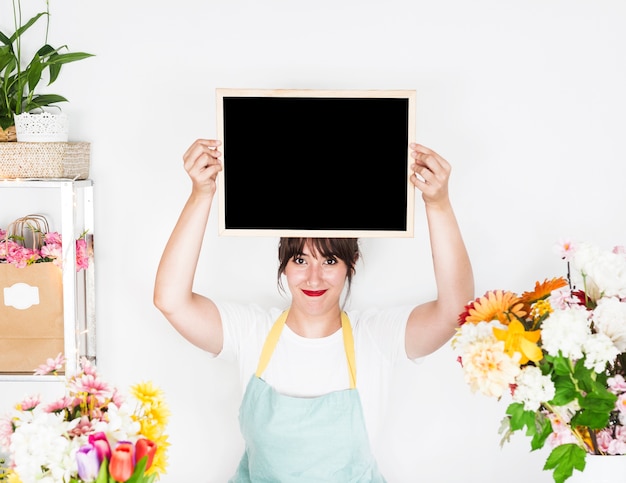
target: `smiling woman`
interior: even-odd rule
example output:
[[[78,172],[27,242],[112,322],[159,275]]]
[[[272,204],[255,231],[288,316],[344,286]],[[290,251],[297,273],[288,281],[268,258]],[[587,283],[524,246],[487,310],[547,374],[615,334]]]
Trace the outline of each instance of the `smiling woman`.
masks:
[[[458,313],[473,296],[473,278],[471,266],[446,189],[451,168],[446,160],[428,148],[415,144],[410,145],[412,161],[410,182],[421,191],[428,219],[437,288],[437,299],[416,305],[412,300],[403,305],[383,309],[345,310],[343,296],[348,297],[360,254],[358,238],[281,238],[278,248],[278,283],[281,291],[285,279],[291,302],[288,307],[262,307],[252,304],[234,304],[214,301],[192,291],[202,241],[217,186],[216,179],[222,170],[220,141],[199,139],[183,155],[185,168],[192,181],[192,191],[166,246],[157,273],[153,301],[169,321],[186,339],[220,359],[238,364],[244,393],[239,416],[241,431],[246,443],[246,449],[230,481],[234,483],[263,480],[267,481],[384,482],[372,449],[383,413],[388,386],[397,363],[427,355],[442,346],[454,333]]]

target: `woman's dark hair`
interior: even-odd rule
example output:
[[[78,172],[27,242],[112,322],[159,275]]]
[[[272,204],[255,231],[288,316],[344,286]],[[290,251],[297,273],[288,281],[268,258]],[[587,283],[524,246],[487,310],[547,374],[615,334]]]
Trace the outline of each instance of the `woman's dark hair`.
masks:
[[[280,238],[278,249],[278,257],[279,261],[278,274],[278,284],[280,289],[283,290],[281,276],[284,272],[289,261],[296,257],[302,255],[306,243],[310,243],[313,249],[319,253],[323,258],[336,258],[341,260],[347,265],[347,295],[350,291],[352,278],[355,272],[355,267],[356,263],[360,257],[360,252],[357,238],[283,238]]]

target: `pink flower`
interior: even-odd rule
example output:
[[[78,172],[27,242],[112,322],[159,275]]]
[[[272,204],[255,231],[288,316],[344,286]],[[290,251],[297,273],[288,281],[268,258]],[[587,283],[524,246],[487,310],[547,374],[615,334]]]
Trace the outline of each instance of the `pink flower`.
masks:
[[[89,255],[87,249],[87,244],[85,238],[81,238],[76,241],[76,271],[80,271],[82,269],[86,270],[89,266]]]
[[[60,353],[54,358],[48,358],[45,364],[39,366],[37,370],[35,370],[34,375],[47,375],[53,373],[55,373],[63,368],[66,360],[62,353]]]
[[[70,431],[71,436],[76,436],[87,435],[93,431],[92,423],[89,417],[85,415],[80,417],[78,424]]]
[[[118,408],[121,407],[125,400],[125,396],[116,389],[114,389],[111,399],[112,401]]]
[[[86,375],[91,375],[95,377],[97,376],[97,370],[95,367],[87,358],[83,357],[81,360],[81,364],[82,372]]]
[[[57,232],[49,232],[44,235],[44,243],[47,245],[57,245],[61,246],[62,244],[61,235]]]
[[[74,406],[73,402],[73,398],[66,396],[62,397],[62,398],[48,404],[44,407],[44,411],[48,413],[57,413],[67,408],[71,410]]]
[[[73,392],[86,394],[94,396],[100,405],[105,404],[111,397],[112,391],[109,385],[105,382],[101,380],[96,376],[89,374],[85,374],[76,379],[70,384],[70,388]]]
[[[105,432],[97,432],[90,435],[88,439],[89,443],[93,445],[97,452],[99,461],[102,462],[105,458],[110,461],[111,455],[111,449],[107,438]]]
[[[17,404],[17,409],[21,411],[28,411],[33,409],[39,405],[41,400],[39,394],[34,396],[28,396],[21,402]]]
[[[13,434],[13,425],[9,417],[8,416],[0,418],[0,451],[8,452],[12,434]]]
[[[615,246],[612,251],[613,253],[618,254],[626,255],[626,246],[621,246]]]
[[[554,247],[555,252],[563,259],[567,261],[571,260],[577,247],[575,243],[568,239],[561,239]]]
[[[622,394],[618,396],[618,399],[616,403],[616,407],[622,415],[626,415],[626,394]]]
[[[616,374],[615,376],[608,378],[607,382],[609,390],[615,394],[620,394],[626,392],[626,381],[621,374]]]
[[[62,245],[58,244],[47,244],[42,246],[40,250],[42,257],[57,260],[62,260]]]

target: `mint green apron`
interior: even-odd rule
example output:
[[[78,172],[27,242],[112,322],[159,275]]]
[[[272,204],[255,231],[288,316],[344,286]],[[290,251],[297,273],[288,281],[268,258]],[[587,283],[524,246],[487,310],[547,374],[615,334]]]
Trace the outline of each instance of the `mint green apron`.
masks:
[[[280,394],[260,378],[270,360],[284,326],[289,311],[285,311],[277,320],[270,331],[263,347],[257,370],[248,383],[241,406],[239,416],[241,431],[245,441],[245,452],[235,475],[229,483],[259,482],[290,483],[384,483],[385,479],[380,474],[370,448],[360,400],[356,387],[356,373],[353,334],[347,314],[342,313],[342,330],[350,378],[350,389],[343,390],[312,398],[293,397]]]

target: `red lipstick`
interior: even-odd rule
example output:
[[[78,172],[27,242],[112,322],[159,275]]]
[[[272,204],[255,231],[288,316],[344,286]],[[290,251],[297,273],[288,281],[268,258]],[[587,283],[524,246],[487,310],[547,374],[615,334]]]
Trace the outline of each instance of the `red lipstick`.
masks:
[[[322,295],[327,291],[325,290],[302,290],[305,295],[312,297],[318,297]]]

